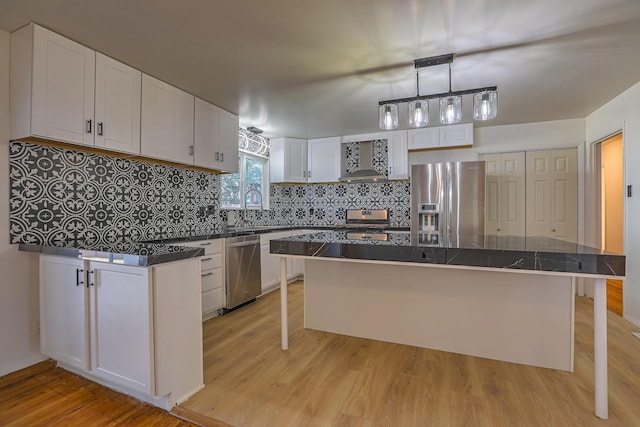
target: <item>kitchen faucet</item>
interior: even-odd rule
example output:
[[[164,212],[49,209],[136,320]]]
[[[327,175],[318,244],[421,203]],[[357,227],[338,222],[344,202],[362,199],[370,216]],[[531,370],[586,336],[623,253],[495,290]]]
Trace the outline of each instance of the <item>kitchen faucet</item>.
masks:
[[[244,196],[244,207],[243,211],[242,218],[238,218],[241,219],[241,225],[245,227],[248,222],[246,217],[247,209],[247,198],[250,194],[255,193],[259,196],[260,200],[260,210],[264,209],[263,208],[263,196],[261,192],[256,188],[251,188],[246,191],[246,192]]]

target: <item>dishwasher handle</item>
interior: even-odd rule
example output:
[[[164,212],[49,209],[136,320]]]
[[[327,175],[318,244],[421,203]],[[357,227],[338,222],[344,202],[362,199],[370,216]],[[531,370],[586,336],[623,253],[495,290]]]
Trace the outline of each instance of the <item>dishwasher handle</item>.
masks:
[[[250,246],[255,245],[259,245],[260,243],[259,239],[255,240],[247,241],[234,242],[231,242],[227,243],[227,248],[238,247]]]

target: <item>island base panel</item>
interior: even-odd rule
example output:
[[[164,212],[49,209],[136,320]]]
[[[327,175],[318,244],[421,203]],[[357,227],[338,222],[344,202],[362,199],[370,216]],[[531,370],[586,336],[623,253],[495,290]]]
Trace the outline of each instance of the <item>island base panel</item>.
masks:
[[[574,306],[573,285],[570,277],[560,276],[446,268],[307,259],[305,275],[305,327],[312,329],[427,348],[504,361],[568,371],[573,370],[573,326]]]

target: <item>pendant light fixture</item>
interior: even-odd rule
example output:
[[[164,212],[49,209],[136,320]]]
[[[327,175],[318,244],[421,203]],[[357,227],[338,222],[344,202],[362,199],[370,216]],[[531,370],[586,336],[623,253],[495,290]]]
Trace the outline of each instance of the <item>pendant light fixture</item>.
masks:
[[[480,121],[494,119],[497,114],[497,86],[486,87],[471,89],[452,91],[451,65],[455,54],[447,54],[414,60],[416,71],[416,85],[417,93],[416,97],[379,101],[379,127],[385,130],[396,129],[398,125],[398,103],[408,103],[408,126],[412,128],[422,127],[428,125],[429,99],[439,99],[439,108],[440,122],[446,125],[458,123],[462,120],[462,95],[474,95],[474,119]],[[448,64],[449,70],[449,92],[426,95],[420,95],[419,84],[419,68]]]
[[[483,121],[492,119],[496,117],[497,113],[497,91],[492,91],[486,90],[482,92],[474,94],[474,119],[479,121]]]
[[[440,108],[440,123],[448,125],[460,122],[462,115],[461,113],[462,109],[462,97],[458,95],[453,95],[451,89],[451,62],[449,62],[449,92],[447,98],[440,98],[439,102]]]
[[[428,124],[429,114],[429,109],[428,100],[420,100],[419,79],[419,74],[417,66],[416,69],[416,82],[417,94],[416,99],[408,103],[408,126],[412,128],[418,128],[426,126]]]
[[[397,104],[393,103],[388,103],[379,105],[379,125],[380,129],[389,130],[396,129],[398,126],[398,108]]]

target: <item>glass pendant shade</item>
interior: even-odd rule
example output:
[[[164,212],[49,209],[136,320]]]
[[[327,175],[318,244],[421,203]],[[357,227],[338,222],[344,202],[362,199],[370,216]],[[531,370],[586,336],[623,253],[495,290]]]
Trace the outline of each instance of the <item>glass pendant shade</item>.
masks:
[[[461,118],[461,109],[462,111],[461,102],[461,96],[449,96],[439,99],[440,121],[443,124],[454,124],[460,122]]]
[[[395,129],[398,127],[398,108],[397,104],[385,104],[379,106],[379,125],[380,129],[386,130]]]
[[[497,113],[497,91],[485,91],[478,93],[474,94],[474,119],[478,121],[483,121],[492,119],[496,117]]]
[[[416,128],[423,127],[428,124],[429,109],[428,100],[420,100],[416,99],[408,103],[408,123],[409,127]]]

